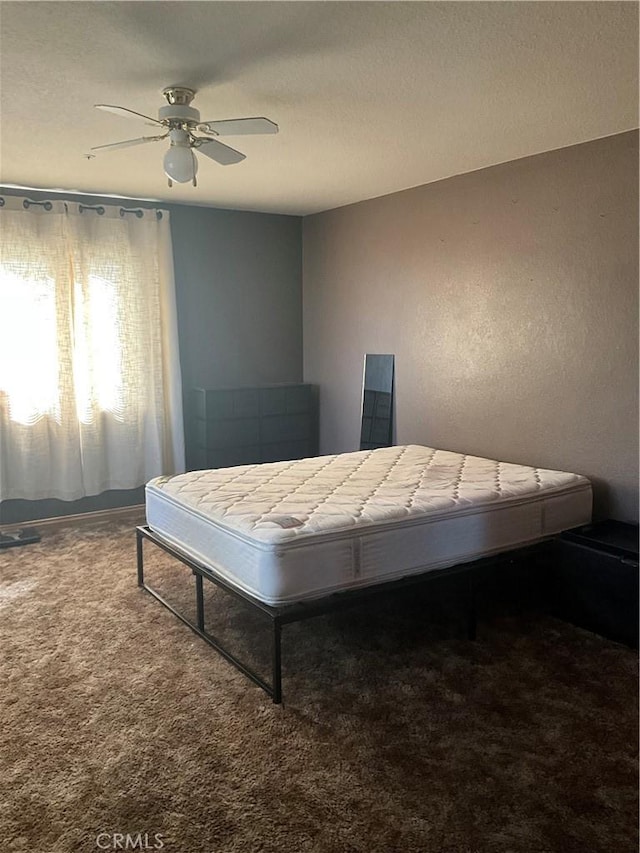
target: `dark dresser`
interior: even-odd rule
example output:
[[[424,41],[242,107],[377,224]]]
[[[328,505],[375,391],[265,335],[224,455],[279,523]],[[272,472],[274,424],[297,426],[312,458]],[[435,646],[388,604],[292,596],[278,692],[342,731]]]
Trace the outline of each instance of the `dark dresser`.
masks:
[[[638,526],[611,520],[607,520],[564,531],[555,542],[555,615],[574,624],[633,647],[638,647],[639,568],[638,551]]]
[[[214,468],[303,458],[318,455],[318,386],[300,383],[237,388],[195,389],[193,393],[193,445],[195,449],[192,460],[194,468]]]

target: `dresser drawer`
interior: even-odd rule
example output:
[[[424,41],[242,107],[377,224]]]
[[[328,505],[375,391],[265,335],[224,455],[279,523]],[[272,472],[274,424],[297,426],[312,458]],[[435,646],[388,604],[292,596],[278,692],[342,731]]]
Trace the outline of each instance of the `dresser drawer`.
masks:
[[[314,456],[318,454],[318,417],[317,388],[307,384],[287,384],[252,388],[208,389],[194,389],[189,458],[190,467],[210,468],[278,461]]]

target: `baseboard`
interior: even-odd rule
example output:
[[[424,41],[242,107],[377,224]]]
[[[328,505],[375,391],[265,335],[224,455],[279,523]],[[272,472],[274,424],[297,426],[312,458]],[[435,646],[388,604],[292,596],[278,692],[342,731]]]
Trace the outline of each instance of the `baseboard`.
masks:
[[[125,507],[120,507],[83,513],[32,520],[0,525],[0,533],[10,534],[25,528],[36,527],[40,531],[47,531],[63,527],[72,526],[76,527],[116,521],[131,521],[132,525],[144,523],[145,519],[145,504],[141,504]]]

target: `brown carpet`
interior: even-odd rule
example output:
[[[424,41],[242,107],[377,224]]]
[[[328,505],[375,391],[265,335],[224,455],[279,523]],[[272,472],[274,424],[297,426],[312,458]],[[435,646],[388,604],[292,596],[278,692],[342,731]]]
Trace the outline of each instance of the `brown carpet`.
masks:
[[[478,643],[464,639],[464,624],[453,610],[425,595],[285,627],[283,635],[285,705],[280,708],[136,585],[134,530],[122,524],[47,534],[41,543],[0,552],[0,747],[0,851],[48,853],[105,849],[162,849],[171,853],[494,853],[634,853],[637,849],[637,655],[629,649],[543,615],[494,612],[481,619]],[[262,661],[261,625],[225,595],[215,592],[207,596],[208,615],[230,642],[253,639],[257,664]],[[189,571],[147,543],[149,579],[174,600],[192,609],[193,580]]]

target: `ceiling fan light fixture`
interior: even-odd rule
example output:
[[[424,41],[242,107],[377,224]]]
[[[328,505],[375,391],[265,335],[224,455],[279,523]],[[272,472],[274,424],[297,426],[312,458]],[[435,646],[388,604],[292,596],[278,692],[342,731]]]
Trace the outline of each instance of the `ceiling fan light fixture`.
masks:
[[[194,152],[223,166],[237,164],[246,159],[243,153],[219,141],[220,136],[276,134],[279,129],[277,124],[264,116],[244,117],[229,119],[201,121],[199,111],[190,105],[196,93],[194,89],[181,86],[171,86],[162,91],[168,103],[159,109],[157,119],[120,105],[96,104],[96,108],[127,117],[133,116],[161,129],[162,133],[91,147],[92,152],[106,152],[132,146],[164,140],[169,136],[170,146],[163,159],[164,172],[171,188],[174,181],[178,183],[191,183],[197,187],[196,176],[199,164]],[[207,135],[198,136],[197,132]]]
[[[170,134],[171,144],[164,157],[163,164],[166,176],[171,180],[180,183],[186,183],[194,181],[198,166],[197,161],[192,150],[187,132],[179,130],[172,130]]]

